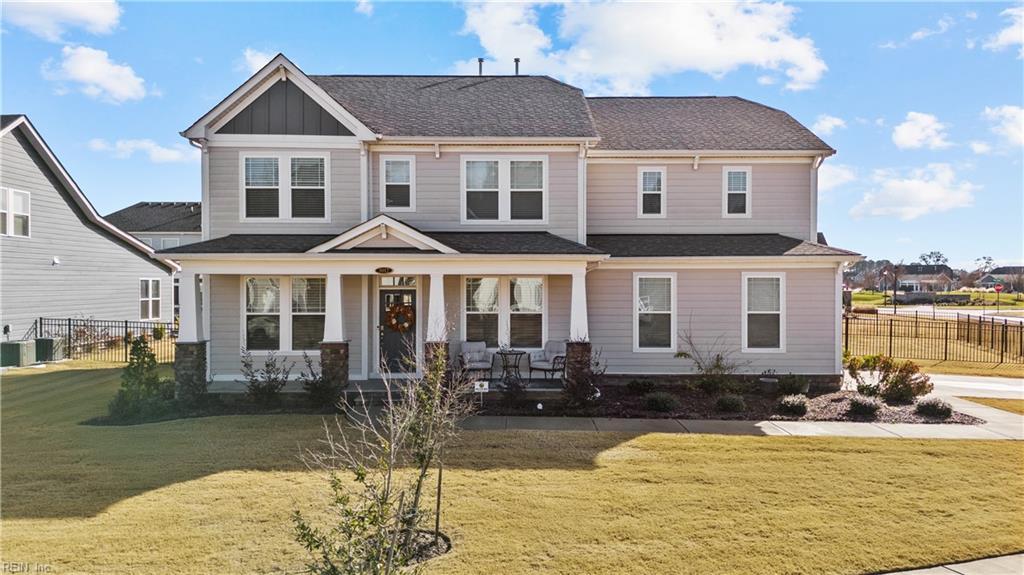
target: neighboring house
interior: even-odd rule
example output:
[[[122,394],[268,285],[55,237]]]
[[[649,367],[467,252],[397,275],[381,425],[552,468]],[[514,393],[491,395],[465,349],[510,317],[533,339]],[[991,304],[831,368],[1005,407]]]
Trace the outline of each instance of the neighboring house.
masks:
[[[239,389],[240,349],[301,361],[301,354],[325,352],[322,360],[346,363],[350,379],[379,378],[382,363],[396,373],[404,370],[397,358],[411,348],[421,354],[444,342],[457,355],[464,340],[536,351],[549,341],[569,341],[572,359],[599,352],[609,374],[693,374],[693,363],[676,357],[683,331],[705,346],[721,344],[731,349],[749,374],[771,369],[836,379],[841,372],[840,325],[843,264],[861,259],[859,254],[817,243],[817,167],[835,151],[784,112],[736,97],[656,98],[585,98],[581,90],[544,76],[308,76],[280,54],[182,134],[202,149],[202,242],[159,252],[183,265],[177,377],[213,377],[224,389]]]
[[[949,266],[940,264],[908,264],[903,266],[898,278],[901,290],[909,292],[945,292],[955,290],[958,286],[957,274]]]
[[[25,115],[3,115],[0,130],[2,145],[0,161],[0,323],[9,334],[5,339],[32,338],[35,319],[41,317],[79,317],[109,320],[171,320],[171,275],[176,266],[171,260],[153,256],[153,250],[135,238],[106,221],[99,215]]]
[[[201,240],[201,202],[139,202],[133,205],[107,215],[105,219],[114,225],[136,237],[154,249],[167,249],[196,242]]]
[[[1024,266],[1003,266],[995,268],[986,274],[977,281],[977,285],[986,288],[992,288],[1001,283],[1006,291],[1019,292],[1024,289]]]

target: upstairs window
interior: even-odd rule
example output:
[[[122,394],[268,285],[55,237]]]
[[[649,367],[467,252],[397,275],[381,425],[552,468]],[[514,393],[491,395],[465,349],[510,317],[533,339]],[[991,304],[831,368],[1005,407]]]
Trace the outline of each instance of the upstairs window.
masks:
[[[279,198],[279,174],[277,158],[259,157],[246,157],[245,162],[245,218],[278,218],[280,213]]]
[[[30,237],[30,196],[29,192],[0,188],[0,235],[24,237]]]
[[[415,211],[415,158],[411,156],[381,156],[381,188],[380,192],[381,202],[380,211]]]
[[[328,181],[329,163],[327,156],[304,154],[243,155],[243,185],[241,214],[244,219],[283,219],[327,221],[329,212],[329,185]]]
[[[546,220],[547,187],[546,157],[463,157],[463,223],[492,222],[542,223]]]
[[[652,218],[665,217],[666,212],[665,197],[665,190],[666,168],[639,167],[638,172],[638,211],[637,216],[641,218]]]
[[[723,167],[723,217],[730,218],[740,218],[751,217],[751,167]]]
[[[742,278],[743,284],[742,292],[743,322],[742,326],[743,352],[785,351],[785,276],[781,273],[744,273]]]
[[[325,159],[318,157],[292,157],[291,162],[291,218],[325,218]]]
[[[140,320],[159,320],[161,316],[161,283],[160,279],[140,279]]]

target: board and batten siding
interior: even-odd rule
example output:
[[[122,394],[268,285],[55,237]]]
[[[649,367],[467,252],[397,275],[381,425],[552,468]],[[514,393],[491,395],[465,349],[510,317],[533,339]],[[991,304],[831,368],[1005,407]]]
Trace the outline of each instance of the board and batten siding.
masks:
[[[741,353],[741,329],[742,273],[740,269],[709,269],[651,270],[652,273],[676,272],[677,329],[679,333],[690,331],[698,342],[711,347],[719,337],[722,349],[734,351],[733,358],[746,364],[740,372],[756,374],[774,368],[777,372],[822,375],[836,373],[836,309],[836,268],[786,269],[786,353]],[[587,282],[589,330],[594,351],[600,352],[610,374],[679,374],[694,373],[692,361],[674,357],[672,352],[633,352],[633,273],[649,270],[599,270],[588,272]]]
[[[0,236],[0,325],[11,325],[11,340],[30,336],[34,320],[39,317],[66,317],[137,321],[140,317],[140,278],[161,279],[161,320],[172,321],[172,285],[169,273],[146,256],[125,246],[81,219],[72,200],[59,190],[59,184],[33,148],[14,129],[3,136],[0,151],[0,186],[30,192],[30,237]]]
[[[370,209],[371,217],[384,213],[420,229],[428,231],[545,231],[578,242],[578,158],[576,152],[534,153],[463,153],[442,151],[440,159],[432,153],[420,152],[371,152],[370,173],[371,196]],[[483,223],[461,224],[461,175],[463,155],[479,157],[547,156],[548,184],[547,197],[548,214],[547,224],[507,222],[489,224]],[[415,156],[416,212],[389,212],[380,210],[380,158],[382,156]]]
[[[361,222],[360,187],[360,151],[356,149],[338,149],[330,151],[330,222],[304,222],[300,220],[281,220],[265,219],[241,221],[241,152],[250,151],[255,154],[266,153],[267,149],[248,149],[232,147],[210,147],[208,160],[209,188],[209,238],[216,238],[231,234],[324,234],[339,233]],[[280,171],[281,181],[284,185],[289,175],[287,168]],[[323,154],[325,150],[309,149],[310,154]],[[288,153],[299,153],[302,151],[289,149]]]
[[[749,166],[751,170],[751,200],[752,216],[748,218],[723,218],[722,213],[723,164],[703,163],[694,171],[692,163],[660,163],[655,159],[633,163],[587,163],[587,229],[590,234],[668,233],[683,234],[774,233],[811,241],[811,221],[812,167],[810,163],[756,163],[730,162],[729,167]],[[637,218],[637,186],[638,170],[640,166],[666,168],[666,216],[662,218]]]

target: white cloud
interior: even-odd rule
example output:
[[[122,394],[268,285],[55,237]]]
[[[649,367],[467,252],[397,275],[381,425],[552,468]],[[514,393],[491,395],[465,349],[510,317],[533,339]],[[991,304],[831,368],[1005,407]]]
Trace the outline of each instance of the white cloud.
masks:
[[[521,57],[524,71],[537,74],[549,74],[581,87],[591,94],[643,95],[649,93],[649,84],[655,77],[686,71],[699,71],[719,78],[744,65],[785,74],[787,90],[811,89],[828,69],[810,38],[798,36],[791,28],[797,9],[780,3],[748,2],[740,4],[653,3],[643,4],[604,3],[575,3],[558,5],[559,16],[558,39],[565,47],[555,48],[553,39],[539,27],[537,4],[495,3],[470,3],[463,5],[466,15],[463,33],[475,35],[492,62],[499,62],[502,70],[510,69],[514,57]],[[476,59],[455,63],[456,72],[476,74]]]
[[[238,69],[246,72],[251,75],[263,68],[268,62],[274,58],[276,54],[271,53],[258,50],[248,47],[243,50],[241,58],[238,65]]]
[[[356,0],[355,12],[363,14],[367,16],[372,16],[374,8],[373,3],[369,0]]]
[[[812,131],[820,135],[829,135],[833,133],[836,128],[846,128],[846,122],[840,118],[826,114],[822,114],[817,117],[815,122],[812,126]]]
[[[43,66],[43,76],[59,83],[76,83],[81,92],[93,98],[116,104],[131,100],[139,100],[147,96],[147,88],[143,79],[128,65],[113,62],[106,51],[83,46],[64,46],[61,51],[62,59],[56,67],[49,59]],[[68,93],[66,86],[57,85],[58,94]]]
[[[1003,137],[1010,143],[1016,145],[1024,145],[1024,108],[1012,105],[1005,105],[992,108],[986,107],[983,113],[984,117],[992,123],[991,131]]]
[[[199,150],[184,144],[176,144],[171,147],[162,146],[150,139],[120,139],[112,143],[98,137],[89,141],[87,145],[90,150],[98,152],[109,152],[112,157],[119,159],[129,159],[137,152],[147,154],[150,162],[157,163],[193,162],[200,159]]]
[[[1001,15],[1011,20],[1009,25],[987,39],[983,45],[983,48],[994,51],[1000,51],[1015,45],[1020,45],[1019,57],[1024,59],[1024,6],[1018,6],[1004,10]]]
[[[947,139],[946,129],[947,125],[940,122],[935,115],[912,111],[907,114],[905,121],[894,127],[892,134],[892,140],[900,149],[913,149],[925,147],[932,149],[942,149],[952,145]]]
[[[973,11],[967,11],[964,15],[966,19],[973,20],[977,20],[978,16],[977,12]]]
[[[857,178],[855,170],[849,166],[841,164],[831,164],[826,162],[821,165],[818,171],[818,188],[820,192],[828,192],[839,187],[856,180]]]
[[[954,168],[947,163],[933,163],[924,168],[913,169],[909,173],[901,174],[892,170],[878,170],[873,174],[874,189],[864,194],[860,202],[850,210],[850,215],[856,218],[894,216],[904,221],[912,220],[927,214],[942,212],[973,205],[975,192],[981,188],[967,180],[958,180]]]
[[[981,155],[990,153],[993,149],[989,143],[982,141],[970,141],[969,145],[973,153]]]
[[[109,34],[117,27],[121,13],[121,7],[114,1],[76,1],[72,2],[4,2],[3,19],[11,24],[21,27],[46,40],[56,42],[61,41],[65,32],[72,28],[81,28],[93,34]]]
[[[768,75],[762,75],[757,78],[757,83],[760,85],[774,85],[777,81],[775,77]]]
[[[953,27],[955,20],[949,16],[944,16],[936,22],[935,28],[923,27],[913,32],[905,40],[899,41],[888,41],[878,46],[881,48],[890,49],[901,48],[906,46],[912,42],[920,41],[931,36],[940,35],[945,33]]]

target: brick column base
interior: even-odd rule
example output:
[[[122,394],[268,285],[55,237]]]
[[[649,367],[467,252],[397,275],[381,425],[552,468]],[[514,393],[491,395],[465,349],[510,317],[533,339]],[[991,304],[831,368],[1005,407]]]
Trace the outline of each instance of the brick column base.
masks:
[[[349,382],[349,342],[321,342],[320,346],[321,354],[320,360],[321,364],[322,376],[325,382],[335,385],[339,389],[343,389],[347,387]]]
[[[568,381],[588,381],[591,375],[592,363],[592,347],[590,342],[585,342],[571,341],[566,343],[565,373],[564,376]]]
[[[175,397],[187,403],[195,401],[206,393],[208,383],[207,378],[207,367],[206,342],[176,342],[175,347],[174,374],[175,378]]]

